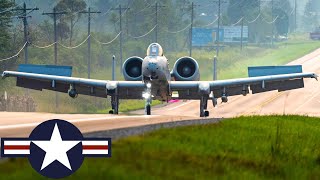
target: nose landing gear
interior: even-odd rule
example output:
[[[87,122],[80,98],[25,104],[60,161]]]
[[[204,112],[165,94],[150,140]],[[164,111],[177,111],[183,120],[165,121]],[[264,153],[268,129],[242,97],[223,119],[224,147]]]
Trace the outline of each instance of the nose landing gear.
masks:
[[[142,94],[142,95],[145,100],[145,115],[151,115],[151,105],[152,101],[151,88],[151,83],[146,83],[146,89]]]

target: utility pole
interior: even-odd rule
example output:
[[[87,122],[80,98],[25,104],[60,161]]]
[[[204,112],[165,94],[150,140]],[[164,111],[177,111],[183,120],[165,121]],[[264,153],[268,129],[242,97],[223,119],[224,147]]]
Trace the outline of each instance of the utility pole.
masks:
[[[28,34],[28,25],[27,18],[31,16],[29,16],[27,17],[27,11],[31,11],[31,12],[35,10],[39,10],[39,8],[27,8],[25,2],[22,9],[14,9],[12,10],[23,11],[23,15],[18,17],[22,19],[23,19],[24,29],[24,41],[26,44],[24,48],[24,54],[25,64],[28,64],[28,47],[29,43]]]
[[[42,13],[42,15],[53,15],[54,29],[54,44],[55,42],[54,47],[54,64],[57,65],[57,40],[58,42],[57,37],[57,15],[64,14],[68,13],[66,12],[56,12],[56,8],[53,8],[53,12],[49,13]]]
[[[90,79],[91,69],[91,36],[90,38],[91,32],[91,14],[100,13],[102,12],[98,11],[91,11],[91,9],[89,6],[88,11],[84,11],[79,13],[84,13],[88,14],[88,42],[87,40],[88,44],[88,58],[87,56],[88,60],[88,79]]]
[[[114,81],[116,77],[115,76],[115,65],[116,67],[115,60],[115,55],[113,55],[112,60],[112,80]]]
[[[244,16],[241,21],[241,52],[243,49],[243,34],[244,20]]]
[[[194,2],[192,2],[191,7],[191,22],[190,31],[189,42],[190,40],[189,45],[189,56],[192,57],[192,32],[193,24],[194,10]]]
[[[273,40],[274,36],[274,22],[272,22],[272,33],[271,42],[273,48],[274,42]],[[271,1],[272,5],[272,21],[274,21],[274,0]]]
[[[123,39],[122,24],[122,10],[128,10],[131,8],[122,8],[120,4],[118,8],[111,8],[111,10],[117,10],[119,11],[120,25],[120,73],[122,70],[122,47]]]
[[[57,65],[57,56],[58,52],[56,51],[58,51],[57,46],[57,28],[56,23],[57,19],[57,15],[64,14],[66,14],[66,12],[56,12],[56,10],[57,9],[53,8],[53,12],[49,13],[42,13],[42,15],[53,15],[54,27],[54,64]],[[59,99],[57,91],[55,94],[56,97],[55,98],[56,111],[58,112],[59,104]]]
[[[155,6],[151,6],[155,8],[155,27],[156,25],[155,34],[155,41],[157,44],[158,40],[158,8],[165,7],[167,6],[164,6],[158,5],[158,2],[156,2]]]
[[[219,47],[220,41],[219,43],[220,39],[220,21],[221,7],[221,0],[219,0],[218,3],[218,27],[216,35],[217,35],[217,45],[216,54],[218,58],[219,55]]]
[[[220,1],[222,0],[217,0],[219,1],[215,1],[213,2],[218,3],[218,26],[216,36],[216,41],[217,45],[216,50],[216,55],[218,58],[219,54],[220,38],[220,26],[221,10],[221,3],[226,3],[228,3],[224,1],[222,2]]]
[[[214,56],[213,63],[213,80],[217,80],[217,58],[218,57]]]
[[[194,15],[194,7],[198,7],[201,5],[195,5],[193,1],[191,4],[191,18],[190,16],[191,21],[190,25],[189,40],[189,55],[191,58],[192,54],[192,31],[193,27]]]
[[[294,24],[295,22],[294,31],[298,30],[297,29],[297,0],[295,0],[295,20]]]

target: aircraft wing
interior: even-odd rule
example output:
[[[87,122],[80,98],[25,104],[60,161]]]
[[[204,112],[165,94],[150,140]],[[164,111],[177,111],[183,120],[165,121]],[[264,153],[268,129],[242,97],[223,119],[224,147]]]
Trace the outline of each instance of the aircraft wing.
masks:
[[[35,65],[19,65],[19,71],[4,71],[2,75],[3,78],[8,77],[17,77],[17,86],[42,91],[43,89],[67,93],[71,87],[75,89],[79,95],[80,94],[101,97],[107,97],[107,95],[112,95],[116,90],[120,99],[142,99],[142,92],[146,86],[142,82],[134,81],[117,81],[99,80],[71,77],[71,67],[67,66],[53,66],[47,65],[43,66]]]
[[[178,92],[178,97],[173,97],[179,99],[197,99],[201,98],[205,94],[218,98],[224,96],[245,95],[249,93],[251,89],[252,94],[260,93],[274,90],[283,91],[294,89],[303,88],[304,86],[303,78],[317,78],[318,76],[314,73],[302,73],[302,69],[301,66],[267,66],[263,67],[255,67],[249,68],[249,77],[247,78],[230,79],[226,80],[208,81],[176,81],[170,83],[170,89],[174,92]],[[286,74],[281,74],[284,72]]]

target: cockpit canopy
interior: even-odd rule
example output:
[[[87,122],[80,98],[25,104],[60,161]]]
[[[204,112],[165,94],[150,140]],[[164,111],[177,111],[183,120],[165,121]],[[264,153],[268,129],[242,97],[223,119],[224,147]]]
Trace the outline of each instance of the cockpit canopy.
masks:
[[[147,56],[163,56],[163,50],[160,44],[156,43],[151,43],[153,44],[150,44],[147,50]]]

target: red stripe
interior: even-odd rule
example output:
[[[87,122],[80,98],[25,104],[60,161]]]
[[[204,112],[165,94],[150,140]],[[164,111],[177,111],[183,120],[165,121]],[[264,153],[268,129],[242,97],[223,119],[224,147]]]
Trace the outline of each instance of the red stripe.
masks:
[[[28,145],[5,145],[4,148],[4,150],[29,150],[30,148],[30,146]]]
[[[86,150],[108,150],[108,145],[83,145],[83,149]]]

